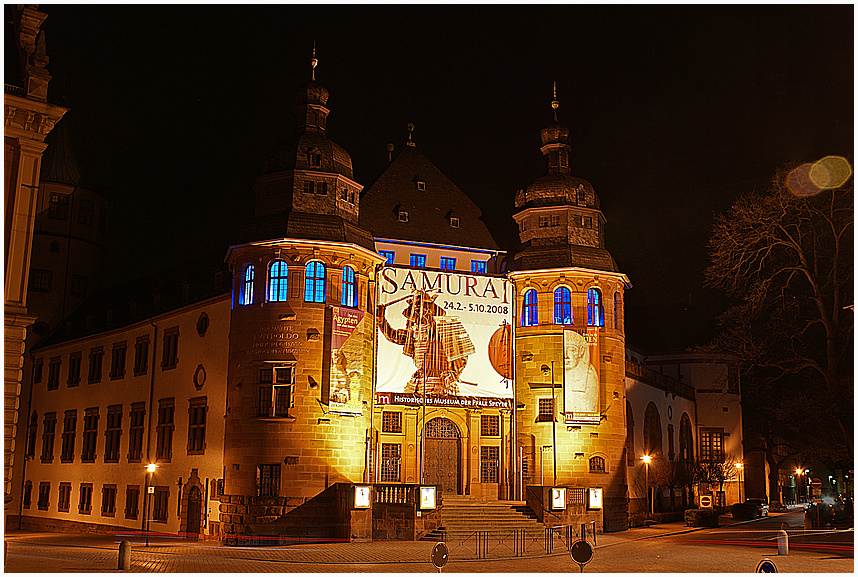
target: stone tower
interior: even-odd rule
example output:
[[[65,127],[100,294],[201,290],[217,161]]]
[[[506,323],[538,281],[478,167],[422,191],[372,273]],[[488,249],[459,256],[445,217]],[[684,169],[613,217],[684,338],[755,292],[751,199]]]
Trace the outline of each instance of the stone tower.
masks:
[[[376,271],[382,260],[375,252],[371,235],[358,227],[358,196],[361,186],[352,180],[352,162],[347,152],[326,137],[328,92],[315,77],[298,89],[295,134],[275,147],[255,185],[256,213],[245,243],[230,248],[226,258],[232,270],[234,282],[230,328],[224,455],[224,493],[221,503],[221,522],[227,542],[235,542],[235,535],[291,535],[289,512],[338,482],[360,482],[368,479],[371,460],[368,453],[371,418],[369,407],[372,391],[374,318],[372,298]]]
[[[554,120],[541,130],[541,150],[547,165],[547,173],[516,194],[515,201],[522,248],[514,256],[510,277],[515,286],[517,312],[515,344],[516,416],[518,464],[524,485],[568,487],[572,506],[584,497],[581,489],[602,488],[604,499],[602,521],[605,531],[621,530],[627,528],[627,491],[624,447],[625,439],[623,293],[630,285],[604,246],[605,219],[592,184],[571,174],[570,161],[569,128],[556,120],[559,103],[554,94]]]

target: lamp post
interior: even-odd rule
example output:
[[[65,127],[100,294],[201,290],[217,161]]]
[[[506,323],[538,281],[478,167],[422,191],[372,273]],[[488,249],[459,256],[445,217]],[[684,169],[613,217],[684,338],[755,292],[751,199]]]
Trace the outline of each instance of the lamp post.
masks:
[[[736,463],[735,466],[738,470],[739,476],[739,488],[738,486],[739,494],[739,503],[743,502],[742,497],[742,486],[743,484],[742,479],[743,467],[744,467],[743,463]]]
[[[151,515],[149,513],[149,509],[151,505],[151,499],[149,496],[150,493],[154,493],[154,487],[151,486],[151,477],[159,466],[153,463],[149,463],[146,467],[144,503],[144,517],[145,539],[145,546],[149,547],[149,523]]]
[[[552,392],[552,443],[553,465],[553,486],[556,486],[557,473],[556,446],[556,400],[555,395],[554,370],[554,362],[552,359],[550,368],[546,365],[542,365],[541,369],[544,375],[550,372]]]
[[[796,504],[798,503],[801,495],[800,478],[803,470],[799,468],[795,469],[796,481]]]
[[[648,519],[651,515],[650,504],[650,496],[648,478],[648,473],[649,465],[652,459],[651,455],[643,455],[641,458],[645,465],[645,477],[646,491],[647,509],[647,513]]]

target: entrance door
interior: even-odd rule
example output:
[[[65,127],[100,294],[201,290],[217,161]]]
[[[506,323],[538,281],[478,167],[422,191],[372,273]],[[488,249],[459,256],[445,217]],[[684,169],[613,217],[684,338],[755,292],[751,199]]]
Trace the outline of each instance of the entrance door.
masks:
[[[461,442],[459,430],[451,420],[440,417],[429,421],[426,425],[424,472],[425,483],[439,485],[444,494],[451,495],[461,494]]]
[[[201,528],[202,508],[202,499],[200,489],[193,485],[188,492],[187,515],[187,532],[188,538],[194,539],[198,537]]]

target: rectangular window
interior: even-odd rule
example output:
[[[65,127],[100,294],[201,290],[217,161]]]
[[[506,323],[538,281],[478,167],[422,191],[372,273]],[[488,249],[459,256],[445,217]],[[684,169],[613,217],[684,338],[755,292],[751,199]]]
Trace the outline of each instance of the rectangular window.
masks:
[[[668,455],[669,461],[673,461],[675,456],[674,445],[674,428],[672,424],[667,424],[668,446]]]
[[[260,386],[259,391],[258,416],[267,417],[290,417],[289,410],[295,405],[292,397],[294,381],[294,365],[278,366],[260,370],[260,383],[264,386]]]
[[[172,454],[172,439],[174,427],[174,398],[165,399],[159,400],[157,434],[157,439],[156,458],[160,460],[170,461]]]
[[[589,229],[592,228],[592,217],[582,217],[582,222],[583,228]]]
[[[700,460],[703,461],[720,463],[724,461],[723,442],[724,433],[723,429],[701,429],[700,434]]]
[[[113,344],[112,354],[112,358],[110,376],[112,380],[123,378],[125,374],[126,356],[126,351],[127,347],[125,342]]]
[[[102,492],[102,502],[101,515],[112,517],[115,515],[116,496],[116,485],[111,484],[109,485],[103,485]]]
[[[141,402],[131,404],[129,434],[129,443],[128,462],[139,462],[142,457],[142,452],[145,414],[145,404]]]
[[[99,408],[90,408],[85,409],[83,433],[83,443],[81,459],[85,462],[94,462],[96,455],[96,448],[98,424],[99,415],[98,414]]]
[[[440,268],[443,270],[456,270],[456,257],[440,257]]]
[[[90,514],[92,505],[92,483],[82,483],[80,487],[79,508],[79,514]]]
[[[50,482],[40,482],[38,499],[37,506],[39,510],[48,510],[49,504]]]
[[[178,326],[165,331],[163,338],[163,347],[162,370],[171,369],[177,367],[178,357],[178,345],[179,333]]]
[[[410,265],[413,267],[426,267],[426,254],[410,254]]]
[[[315,184],[313,181],[305,181],[304,184],[304,193],[307,194],[314,194]]]
[[[83,297],[87,296],[87,289],[88,281],[87,277],[79,275],[71,274],[71,284],[70,291],[73,296]]]
[[[105,436],[105,445],[104,462],[118,462],[121,432],[122,405],[113,405],[108,407],[107,412],[107,418]]]
[[[453,228],[459,228],[460,226],[460,219],[457,217],[450,217],[450,226]]]
[[[382,432],[387,433],[402,433],[402,413],[394,411],[384,411],[382,417]]]
[[[165,486],[154,487],[152,520],[166,523],[168,514],[169,488]]]
[[[398,216],[399,223],[400,222],[408,222],[409,219],[408,212],[404,211],[399,211]]]
[[[401,482],[400,470],[401,456],[401,444],[386,443],[382,443],[381,452],[381,482]]]
[[[499,415],[481,415],[481,436],[486,437],[492,437],[500,435],[499,425],[500,419]]]
[[[316,190],[316,194],[318,195],[327,196],[327,192],[328,184],[327,182],[319,182],[321,183],[317,183]]]
[[[556,227],[560,226],[560,215],[550,215],[550,226],[552,227]]]
[[[61,365],[61,357],[55,357],[50,359],[49,364],[49,370],[47,386],[47,390],[55,390],[59,388],[60,373]]]
[[[45,413],[43,424],[43,444],[41,458],[41,462],[46,463],[52,462],[53,458],[54,444],[57,420],[56,412]]]
[[[28,430],[26,450],[26,456],[31,458],[35,457],[37,434],[38,421],[37,412],[32,413],[28,426]]]
[[[43,367],[43,359],[40,358],[35,361],[33,371],[33,383],[40,383],[42,379]]]
[[[94,221],[94,216],[95,208],[94,203],[90,200],[81,198],[79,202],[79,224],[87,226],[92,226]]]
[[[540,398],[538,401],[538,413],[536,422],[550,422],[554,420],[554,398]]]
[[[32,486],[32,482],[28,480],[24,483],[23,504],[23,508],[29,509],[31,505]]]
[[[206,397],[191,399],[189,403],[188,453],[189,454],[204,454],[205,450],[206,415],[208,410]]]
[[[61,458],[61,462],[73,462],[74,456],[74,450],[76,431],[77,410],[67,410],[64,414],[64,424],[62,436]]]
[[[279,496],[280,477],[280,464],[260,464],[257,469],[257,482],[258,496],[263,497],[275,497]]]
[[[68,482],[61,482],[59,486],[58,503],[58,512],[69,512],[70,506],[71,484]]]
[[[80,383],[81,353],[72,353],[69,358],[69,363],[67,385],[70,387],[78,386]]]
[[[495,446],[481,446],[481,460],[480,458],[481,471],[480,475],[481,483],[498,483],[499,457],[499,447]]]
[[[471,260],[471,272],[482,273],[486,273],[487,267],[487,263],[484,261]]]
[[[139,485],[129,485],[126,489],[125,519],[137,519],[138,517],[140,492]]]
[[[395,255],[394,251],[378,251],[379,255],[385,258],[386,260],[386,264],[391,265],[395,264],[394,263]]]
[[[50,293],[52,286],[52,270],[31,269],[29,275],[29,290],[36,292]]]
[[[49,198],[48,218],[59,220],[67,220],[69,212],[69,200],[68,195],[60,194],[51,194]]]
[[[99,347],[91,350],[89,357],[89,365],[88,382],[93,383],[100,382],[102,373],[103,348]]]
[[[538,227],[541,228],[546,228],[549,226],[550,220],[548,215],[538,216]]]
[[[138,338],[135,345],[134,375],[136,376],[144,374],[147,372],[148,364],[148,359],[149,337],[148,335]]]

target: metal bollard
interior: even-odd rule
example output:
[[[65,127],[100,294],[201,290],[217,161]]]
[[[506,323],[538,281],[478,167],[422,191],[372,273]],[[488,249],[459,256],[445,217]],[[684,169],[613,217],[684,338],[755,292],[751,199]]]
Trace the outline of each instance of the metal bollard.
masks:
[[[780,530],[778,534],[777,543],[778,541],[778,555],[789,555],[789,543],[788,534],[785,530]]]
[[[131,544],[129,540],[124,540],[120,542],[119,548],[118,569],[121,570],[129,570],[131,565]]]
[[[804,533],[806,534],[810,532],[812,528],[812,523],[808,516],[805,515],[804,520]]]

